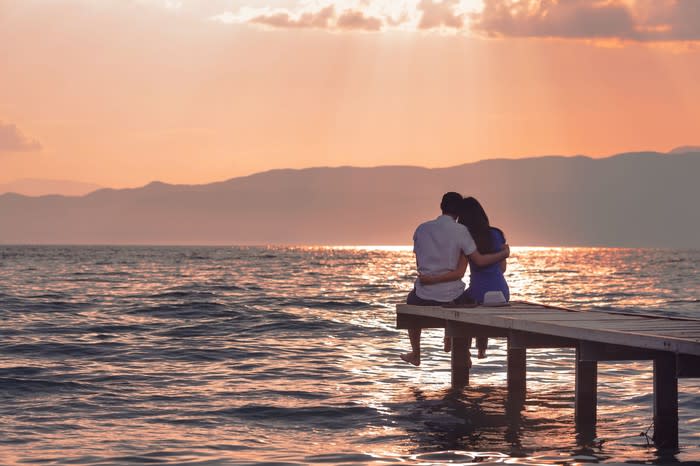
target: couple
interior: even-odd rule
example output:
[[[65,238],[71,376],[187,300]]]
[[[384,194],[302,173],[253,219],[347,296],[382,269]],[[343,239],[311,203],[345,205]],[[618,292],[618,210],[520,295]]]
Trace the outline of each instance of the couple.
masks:
[[[450,304],[466,304],[483,303],[485,294],[490,291],[501,291],[505,300],[509,300],[509,290],[503,274],[510,250],[501,231],[490,226],[487,215],[477,200],[472,197],[464,198],[457,192],[448,192],[442,197],[441,205],[442,215],[436,219],[420,224],[414,234],[414,250],[419,275],[413,290],[408,295],[407,304],[432,306]],[[416,366],[420,366],[420,328],[413,328],[408,330],[412,351],[401,355],[403,360]],[[471,267],[469,288],[465,291],[465,284],[461,281],[468,263]],[[486,338],[478,338],[479,357],[485,357]],[[450,351],[451,340],[445,337],[445,350]]]

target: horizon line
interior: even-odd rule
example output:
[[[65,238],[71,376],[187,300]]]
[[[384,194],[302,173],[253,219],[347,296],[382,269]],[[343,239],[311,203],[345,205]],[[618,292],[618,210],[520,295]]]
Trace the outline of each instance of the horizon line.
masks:
[[[237,244],[215,243],[208,244],[196,243],[72,243],[0,243],[0,248],[7,247],[59,247],[72,248],[87,247],[146,248],[239,248],[262,249],[303,249],[316,250],[320,249],[347,250],[412,252],[413,246],[409,244],[395,245],[380,245],[364,244],[350,245],[344,244],[284,244],[280,243],[274,244]],[[687,250],[691,251],[700,250],[700,248],[686,247],[631,246],[608,246],[604,245],[586,246],[561,245],[555,246],[516,246],[510,245],[512,251],[559,250],[598,250],[602,249],[619,250]]]

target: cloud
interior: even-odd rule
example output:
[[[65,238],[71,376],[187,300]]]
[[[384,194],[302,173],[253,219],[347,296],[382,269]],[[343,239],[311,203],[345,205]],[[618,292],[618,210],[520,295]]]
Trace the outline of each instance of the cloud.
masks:
[[[316,11],[308,11],[295,16],[286,11],[280,11],[270,14],[264,14],[250,18],[248,22],[254,24],[258,24],[278,28],[303,28],[326,29],[332,25],[331,21],[335,16],[335,8],[332,4]]]
[[[332,3],[314,10],[306,10],[299,13],[294,13],[288,10],[258,10],[244,9],[237,15],[229,14],[219,15],[213,18],[221,21],[253,24],[276,28],[297,29],[320,29],[332,31],[379,31],[387,29],[407,29],[418,30],[445,29],[460,30],[465,29],[466,16],[461,5],[462,0],[420,0],[409,2],[404,2],[401,8],[394,7],[390,9],[385,8],[377,1],[365,0],[359,2],[353,7],[340,10]]]
[[[347,10],[340,15],[336,22],[337,29],[348,30],[355,30],[380,31],[383,25],[383,21],[377,17],[367,16],[362,12],[357,10]]]
[[[531,37],[577,39],[609,39],[645,42],[684,41],[700,40],[700,0],[637,0],[633,2],[620,0],[484,0],[484,7],[482,11],[472,15],[472,30],[493,37]]]
[[[602,42],[619,41],[650,42],[687,42],[700,41],[700,0],[483,0],[483,8],[476,11],[473,2],[464,0],[348,0],[342,3],[325,0],[300,0],[296,8],[274,9],[268,5],[262,8],[241,7],[237,13],[229,12],[210,17],[218,21],[286,29],[315,29],[331,31],[385,31],[389,30],[422,31],[436,30],[449,33],[464,33],[470,30],[483,37],[517,37],[595,40]]]
[[[213,18],[220,21],[253,24],[272,28],[291,29],[318,29],[332,31],[349,31],[353,30],[370,31],[380,31],[384,25],[384,21],[379,17],[368,14],[358,9],[348,9],[338,12],[333,4],[314,10],[309,10],[295,14],[286,10],[264,11],[245,9],[240,15],[227,14],[219,15]]]
[[[444,0],[440,1],[432,0],[422,0],[418,3],[417,8],[422,14],[420,21],[417,27],[422,30],[440,28],[463,29],[465,22],[465,17],[463,13],[457,13],[456,9],[460,4],[460,0]]]
[[[619,2],[606,2],[586,0],[545,0],[541,1],[519,0],[485,0],[483,11],[475,16],[475,20],[472,25],[473,29],[491,35],[517,37],[548,37],[593,38],[630,37],[635,31],[634,21],[627,8]]]
[[[0,152],[28,152],[41,150],[42,146],[38,141],[31,140],[24,136],[16,126],[12,124],[7,124],[0,122]]]
[[[660,0],[656,0],[656,8],[649,19],[651,27],[658,26],[655,35],[666,40],[695,41],[700,40],[700,2],[696,0],[678,0],[671,2]],[[667,9],[659,8],[659,4],[668,3]]]

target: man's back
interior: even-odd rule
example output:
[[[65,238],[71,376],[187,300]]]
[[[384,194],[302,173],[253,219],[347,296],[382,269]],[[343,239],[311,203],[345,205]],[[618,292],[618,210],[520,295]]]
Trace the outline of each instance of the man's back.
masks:
[[[461,254],[469,255],[476,250],[475,244],[466,227],[455,222],[454,218],[448,215],[442,215],[437,218],[419,225],[414,234],[414,249],[419,274],[436,275],[448,272],[457,268]],[[449,302],[460,296],[464,290],[464,284],[461,280],[427,285],[423,285],[416,279],[415,287],[417,296],[423,299],[444,302]]]

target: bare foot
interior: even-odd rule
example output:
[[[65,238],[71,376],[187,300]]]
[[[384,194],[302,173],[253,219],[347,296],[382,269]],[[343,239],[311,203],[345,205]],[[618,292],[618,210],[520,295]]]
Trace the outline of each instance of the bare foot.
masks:
[[[410,353],[405,353],[400,355],[400,356],[402,360],[411,364],[415,366],[420,366],[420,355],[417,355],[412,352],[408,352]]]
[[[448,336],[444,337],[444,348],[443,348],[445,352],[449,352],[451,351],[452,341],[451,337],[446,337]]]

